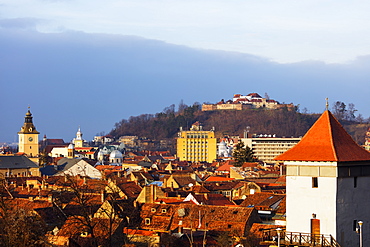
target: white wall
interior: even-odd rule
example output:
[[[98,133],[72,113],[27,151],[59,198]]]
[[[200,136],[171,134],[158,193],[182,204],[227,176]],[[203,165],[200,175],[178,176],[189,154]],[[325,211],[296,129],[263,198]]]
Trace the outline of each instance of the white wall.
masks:
[[[336,234],[336,193],[337,195],[336,186],[336,177],[318,177],[318,188],[312,188],[312,177],[296,176],[286,176],[286,211],[287,231],[295,232],[310,233],[311,231],[311,225],[312,213],[316,214],[316,218],[320,220],[320,228],[321,234],[331,234],[334,238]]]
[[[68,157],[68,148],[66,147],[54,147],[51,151],[51,157]]]

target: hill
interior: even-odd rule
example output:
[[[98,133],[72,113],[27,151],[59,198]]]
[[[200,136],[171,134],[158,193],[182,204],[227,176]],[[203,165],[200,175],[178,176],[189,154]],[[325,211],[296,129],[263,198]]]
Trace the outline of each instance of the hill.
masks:
[[[285,108],[273,110],[263,109],[250,109],[239,111],[235,110],[211,111],[203,112],[199,103],[195,103],[191,106],[187,106],[179,107],[179,111],[175,112],[175,106],[172,105],[166,108],[161,112],[156,114],[145,114],[131,117],[127,120],[124,119],[115,124],[115,128],[109,133],[116,138],[125,135],[134,135],[149,138],[155,140],[170,138],[175,138],[180,126],[187,129],[196,121],[201,122],[205,130],[215,127],[216,137],[222,137],[226,135],[235,136],[241,136],[248,125],[250,133],[263,134],[275,134],[278,136],[292,136],[296,137],[303,136],[321,114],[310,114],[300,113],[297,108],[291,109]],[[370,124],[366,123],[361,124],[354,121],[340,121],[344,127],[352,136],[357,143],[363,144],[366,131]]]

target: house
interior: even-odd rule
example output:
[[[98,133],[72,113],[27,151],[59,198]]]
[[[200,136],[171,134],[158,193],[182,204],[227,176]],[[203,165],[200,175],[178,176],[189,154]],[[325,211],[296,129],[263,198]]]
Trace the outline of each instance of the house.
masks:
[[[199,195],[191,193],[189,193],[187,197],[182,201],[185,202],[191,202],[197,205],[205,205],[224,206],[233,206],[236,204],[232,202],[227,198],[221,194],[205,194]]]
[[[163,183],[163,187],[166,188],[172,188],[177,189],[181,188],[190,187],[194,185],[199,185],[200,180],[201,181],[199,177],[192,173],[174,173],[168,177]]]
[[[122,235],[122,229],[121,225],[122,219],[116,219],[112,220],[104,218],[92,218],[88,223],[84,217],[70,216],[65,222],[61,228],[61,229],[55,232],[55,235],[48,235],[48,239],[51,244],[59,246],[92,246],[99,245],[103,246],[110,245],[115,243],[117,244],[123,242]]]
[[[4,177],[8,177],[31,176],[40,176],[40,173],[39,166],[28,158],[29,157],[23,156],[0,156],[0,175]]]
[[[247,182],[245,182],[233,180],[234,181],[212,182],[206,182],[202,184],[204,187],[212,193],[217,194],[221,194],[227,197],[232,200],[237,199],[239,199],[243,197],[243,195],[249,194],[251,189],[258,190],[258,186],[254,185],[256,184],[251,184]]]
[[[139,246],[143,245],[151,247],[154,247],[159,246],[160,240],[160,235],[158,232],[147,230],[125,228],[124,227],[123,232],[126,236],[130,244],[131,243],[135,245],[133,246]]]
[[[245,200],[240,204],[240,206],[247,207],[252,207],[259,211],[258,212],[258,213],[263,222],[269,224],[274,223],[273,218],[280,207],[285,208],[285,194],[276,194],[269,192],[258,192],[258,193],[247,195]]]
[[[113,194],[115,198],[127,199],[131,199],[135,200],[140,194],[142,190],[142,188],[135,182],[131,181],[127,181],[127,179],[123,178],[117,179],[119,178],[112,180],[109,181],[107,186],[105,189],[106,193],[111,194]]]
[[[79,176],[101,179],[102,175],[100,171],[86,161],[81,159],[75,159],[61,158],[55,165],[51,165],[44,167],[40,169],[42,175],[53,176],[63,176],[67,175],[74,176],[80,175]]]
[[[141,209],[141,219],[142,217],[141,229],[164,233],[175,232],[182,233],[187,230],[206,232],[206,231],[227,232],[234,236],[242,237],[248,234],[250,228],[254,222],[260,222],[257,212],[253,208],[237,207],[215,206],[205,205],[183,204],[178,205],[168,204],[155,204],[149,203],[143,205]]]
[[[166,196],[166,195],[162,189],[159,186],[152,184],[151,185],[143,187],[143,188],[136,200],[139,203],[153,203],[159,198],[165,198]]]

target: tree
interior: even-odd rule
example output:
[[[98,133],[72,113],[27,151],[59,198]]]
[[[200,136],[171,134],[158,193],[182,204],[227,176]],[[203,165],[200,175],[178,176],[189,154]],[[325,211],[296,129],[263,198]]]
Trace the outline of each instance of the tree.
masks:
[[[338,101],[336,101],[333,106],[332,109],[333,113],[338,120],[342,120],[345,119],[347,110],[346,111],[346,106],[344,102]]]
[[[34,247],[50,246],[45,238],[46,226],[44,222],[36,213],[29,209],[19,207],[9,191],[7,187],[7,183],[5,179],[1,177],[0,182],[0,246],[19,247]],[[8,198],[9,195],[11,199]]]
[[[188,107],[183,101],[183,100],[182,98],[178,106],[178,113],[181,114],[182,114],[187,107]]]
[[[355,110],[355,105],[353,103],[349,103],[348,106],[348,110],[346,111],[347,115],[346,113],[346,119],[350,121],[354,121],[356,117],[355,114],[355,113],[357,110],[356,108]]]
[[[254,155],[253,151],[247,146],[245,146],[243,142],[240,139],[238,143],[234,148],[233,155],[235,166],[239,167],[243,165],[244,162],[254,162],[257,160]]]

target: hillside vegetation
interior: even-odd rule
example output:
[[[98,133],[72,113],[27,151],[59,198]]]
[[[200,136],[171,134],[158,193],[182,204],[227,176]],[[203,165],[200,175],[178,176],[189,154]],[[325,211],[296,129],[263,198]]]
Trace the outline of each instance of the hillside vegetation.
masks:
[[[229,110],[206,112],[201,112],[201,105],[195,102],[192,106],[180,105],[178,111],[175,111],[175,105],[165,108],[162,112],[155,114],[143,114],[139,116],[130,117],[128,120],[124,119],[114,125],[115,127],[110,134],[117,138],[124,135],[134,135],[142,137],[146,137],[155,140],[176,137],[180,127],[187,129],[195,122],[198,121],[203,124],[203,129],[208,130],[215,128],[216,137],[222,137],[226,135],[233,136],[241,136],[248,125],[250,134],[276,134],[277,136],[296,137],[303,136],[321,114],[307,114],[301,113],[296,109],[289,110],[285,108],[275,110],[261,109],[252,109],[240,111]],[[370,125],[368,124],[360,124],[354,121],[344,120],[340,122],[358,143],[363,144],[366,130]]]

